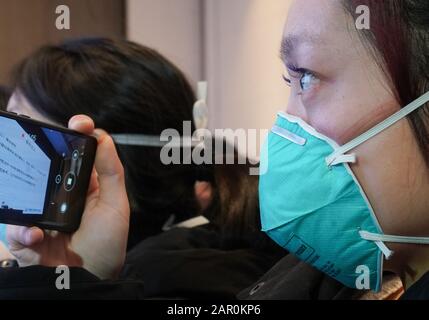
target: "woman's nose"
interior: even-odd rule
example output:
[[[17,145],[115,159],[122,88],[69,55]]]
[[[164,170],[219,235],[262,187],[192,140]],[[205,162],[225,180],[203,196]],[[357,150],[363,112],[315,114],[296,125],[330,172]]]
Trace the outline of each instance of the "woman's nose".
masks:
[[[289,100],[286,110],[287,113],[289,114],[300,118],[307,122],[308,121],[307,116],[305,109],[301,103],[295,99],[291,97]]]

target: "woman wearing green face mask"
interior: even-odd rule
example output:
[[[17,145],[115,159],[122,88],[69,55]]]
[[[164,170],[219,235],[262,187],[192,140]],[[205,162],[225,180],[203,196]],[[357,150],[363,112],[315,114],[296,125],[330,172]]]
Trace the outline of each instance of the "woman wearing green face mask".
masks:
[[[427,216],[429,205],[429,108],[429,5],[427,1],[356,1],[348,0],[327,2],[311,1],[294,1],[285,27],[281,53],[287,71],[284,77],[287,85],[291,87],[291,96],[286,111],[280,114],[270,134],[262,162],[269,170],[260,178],[261,219],[263,228],[277,243],[301,259],[351,288],[381,291],[383,272],[392,272],[400,276],[405,289],[412,287],[405,297],[419,297],[426,294],[419,289],[428,281],[429,259],[429,220]],[[264,291],[259,297],[275,297],[284,293],[277,284],[277,290],[270,290],[269,279],[264,278]],[[271,276],[279,280],[279,274],[272,271]]]
[[[307,262],[351,286],[359,282],[363,288],[381,289],[380,271],[391,271],[401,276],[406,290],[405,297],[415,298],[424,297],[425,274],[429,269],[429,246],[414,243],[427,241],[429,234],[429,219],[427,213],[429,206],[429,152],[427,103],[423,96],[429,89],[429,39],[429,5],[426,0],[358,1],[346,0],[334,1],[306,0],[293,2],[285,28],[282,50],[282,56],[287,69],[285,80],[292,90],[287,109],[288,115],[278,121],[275,137],[286,139],[289,147],[321,147],[311,164],[318,161],[332,172],[348,180],[335,190],[335,179],[328,186],[328,200],[322,206],[320,198],[309,212],[301,212],[302,207],[290,207],[273,206],[272,212],[262,210],[262,217],[265,222],[264,229],[276,242],[283,234],[285,242],[280,244]],[[293,298],[296,292],[287,295],[292,283],[299,287],[308,283],[307,279],[296,277],[290,269],[276,267],[255,285],[241,294],[241,298]],[[338,275],[351,273],[334,260],[325,259],[326,249],[348,253],[353,246],[350,241],[363,246],[356,251],[360,256],[370,250],[370,258],[355,261],[341,260],[341,265],[362,275],[369,274],[369,283],[364,279],[345,280]],[[424,98],[411,106],[419,108],[397,121],[392,121],[375,136],[369,135],[363,142],[344,152],[335,153],[336,149],[362,135],[420,97]],[[327,224],[326,211],[318,229],[316,223],[306,221],[304,217],[320,216],[320,209],[328,207],[353,194],[353,210],[328,212],[330,219]],[[358,5],[369,11],[369,29],[358,29],[356,22],[359,15],[355,14]],[[273,200],[266,196],[271,188],[282,188],[261,182],[261,206],[270,206]],[[300,234],[310,230],[316,244],[310,243]],[[308,186],[317,191],[320,184],[327,184],[321,173],[321,180]],[[351,235],[345,247],[343,241],[346,233]],[[301,195],[296,189],[294,196],[307,195],[302,187]],[[325,244],[323,248],[314,248],[318,243]],[[327,245],[323,235],[330,235]],[[342,193],[344,185],[350,189]],[[384,239],[382,235],[395,235]],[[347,223],[339,224],[340,218]],[[280,147],[286,143],[281,139]],[[309,177],[302,175],[302,181]],[[351,228],[341,229],[345,225]],[[346,212],[348,217],[341,217]],[[324,259],[323,264],[316,264]]]

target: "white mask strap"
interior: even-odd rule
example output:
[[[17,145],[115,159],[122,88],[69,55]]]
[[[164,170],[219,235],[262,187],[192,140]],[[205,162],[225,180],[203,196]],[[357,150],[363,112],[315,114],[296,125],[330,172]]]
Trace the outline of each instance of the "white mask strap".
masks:
[[[111,136],[115,143],[119,145],[137,146],[146,147],[163,147],[167,145],[167,143],[169,147],[181,148],[190,147],[195,147],[202,143],[198,139],[197,141],[192,137],[187,137],[173,138],[166,141],[163,141],[160,136],[151,135],[135,134],[112,134]]]
[[[207,99],[208,83],[206,82],[199,82],[198,84],[197,95],[197,100],[193,107],[193,116],[195,125],[197,130],[200,129],[206,129],[208,125],[208,114]]]
[[[197,135],[196,139],[193,137],[188,137],[174,138],[170,140],[163,140],[160,136],[139,134],[112,134],[111,136],[117,145],[123,145],[149,147],[162,147],[166,146],[179,148],[194,147],[201,146],[204,142],[202,135]],[[206,129],[208,122],[208,112],[207,101],[208,82],[198,82],[197,97],[198,98],[193,107],[193,116],[196,129]]]
[[[326,159],[327,164],[331,167],[334,163],[339,164],[337,160],[339,157],[350,151],[368,140],[382,132],[407,116],[419,108],[425,105],[429,100],[429,91],[391,116],[382,122],[366,132],[344,145],[339,148]]]
[[[398,243],[417,244],[429,244],[429,237],[419,237],[397,236],[380,234],[372,233],[365,231],[359,231],[360,236],[364,239],[369,241],[373,241],[380,249],[388,260],[392,255],[394,253],[385,246],[384,242]]]
[[[177,224],[174,224],[175,219],[175,215],[171,215],[167,220],[161,229],[165,232],[170,230],[174,228],[181,228],[190,229],[209,224],[210,222],[206,217],[202,216],[198,216],[182,222]]]
[[[151,135],[135,134],[113,134],[111,136],[116,144],[122,145],[143,146],[160,147],[162,147],[167,143],[160,140],[160,136]]]

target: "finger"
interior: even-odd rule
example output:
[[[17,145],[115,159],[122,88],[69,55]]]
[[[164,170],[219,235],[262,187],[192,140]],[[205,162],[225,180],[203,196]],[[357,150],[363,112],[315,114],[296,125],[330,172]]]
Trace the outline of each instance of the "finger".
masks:
[[[90,179],[89,187],[88,189],[88,193],[86,194],[90,195],[92,194],[99,189],[98,176],[97,171],[96,173],[95,167],[92,171]]]
[[[92,135],[94,131],[94,124],[93,120],[89,117],[84,115],[76,115],[69,120],[69,128],[80,132],[85,134]],[[88,191],[88,195],[93,194],[97,189],[98,191],[98,182],[97,175],[95,169],[93,169],[92,172],[89,185]]]
[[[93,120],[89,117],[84,115],[78,115],[73,117],[72,117],[69,122],[69,127],[70,129],[78,131],[84,134],[86,134],[90,135],[93,133],[94,129],[94,124]]]
[[[129,215],[128,201],[125,186],[124,170],[112,139],[105,131],[97,129],[94,133],[98,140],[98,144],[95,162],[95,168],[98,175],[99,187],[99,200],[122,213]]]
[[[90,180],[90,182],[87,194],[86,202],[86,206],[93,204],[95,204],[97,203],[93,201],[95,200],[98,200],[99,196],[99,188],[98,175],[95,169],[93,169]]]
[[[36,227],[31,227],[31,228],[19,226],[8,226],[7,231],[7,240],[11,249],[24,246],[25,247],[30,247],[38,244],[42,242],[44,238],[44,232],[40,229]]]

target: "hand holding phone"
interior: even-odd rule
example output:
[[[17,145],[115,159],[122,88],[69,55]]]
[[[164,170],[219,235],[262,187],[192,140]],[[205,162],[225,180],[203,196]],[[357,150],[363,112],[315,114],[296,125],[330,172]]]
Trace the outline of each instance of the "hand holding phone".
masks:
[[[129,224],[129,205],[126,192],[123,168],[118,156],[112,139],[103,131],[94,129],[94,125],[91,119],[85,116],[76,116],[70,120],[69,127],[87,135],[96,135],[98,146],[95,157],[95,169],[92,174],[88,193],[86,199],[82,219],[79,229],[72,234],[60,233],[56,231],[43,231],[36,227],[9,226],[8,233],[8,239],[11,253],[18,259],[20,266],[26,266],[38,264],[46,266],[54,266],[63,265],[83,267],[102,279],[112,278],[118,273],[124,262],[125,258]]]
[[[39,122],[26,117],[6,112],[0,112],[0,223],[31,226],[38,226],[44,229],[58,230],[65,232],[72,232],[78,229],[80,223],[94,161],[97,144],[96,138],[74,131]]]

